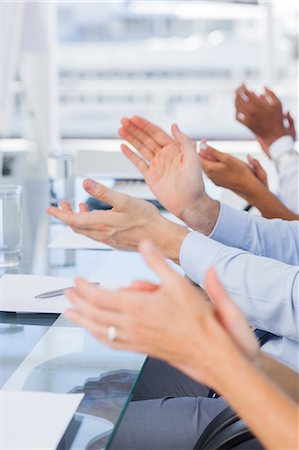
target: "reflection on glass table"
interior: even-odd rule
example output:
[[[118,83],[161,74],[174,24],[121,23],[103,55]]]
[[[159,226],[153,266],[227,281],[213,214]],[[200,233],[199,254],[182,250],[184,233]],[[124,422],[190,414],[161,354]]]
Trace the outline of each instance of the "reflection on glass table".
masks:
[[[118,418],[131,397],[132,389],[141,371],[144,361],[144,356],[131,353],[112,350],[95,340],[88,332],[71,324],[61,315],[51,327],[13,324],[14,327],[20,327],[18,333],[12,333],[7,327],[7,332],[1,334],[1,373],[0,380],[2,390],[9,390],[42,391],[60,393],[72,392],[86,394],[64,438],[65,448],[95,448],[93,443],[97,441],[96,448],[104,448],[108,438]]]
[[[57,393],[84,393],[85,395],[74,417],[62,439],[58,449],[82,449],[97,450],[106,446],[111,432],[131,398],[134,386],[142,369],[146,357],[137,354],[113,350],[99,342],[84,330],[68,322],[63,315],[47,314],[0,313],[0,389],[19,391],[43,391]],[[99,270],[106,260],[108,252],[97,250],[88,251],[84,250],[51,250],[47,248],[51,233],[60,225],[51,224],[45,213],[48,202],[47,183],[45,179],[38,187],[36,183],[31,187],[27,185],[24,190],[24,235],[21,262],[19,266],[0,271],[0,277],[5,273],[14,273],[73,277],[79,275],[90,278],[95,270]],[[27,410],[30,414],[30,404]]]

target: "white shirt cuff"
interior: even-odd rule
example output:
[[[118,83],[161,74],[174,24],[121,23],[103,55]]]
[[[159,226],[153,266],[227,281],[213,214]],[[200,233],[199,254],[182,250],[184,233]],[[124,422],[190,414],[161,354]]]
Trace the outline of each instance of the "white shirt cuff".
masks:
[[[282,155],[294,149],[294,141],[293,139],[290,135],[286,135],[279,138],[270,145],[269,149],[269,153],[273,161],[278,161]]]

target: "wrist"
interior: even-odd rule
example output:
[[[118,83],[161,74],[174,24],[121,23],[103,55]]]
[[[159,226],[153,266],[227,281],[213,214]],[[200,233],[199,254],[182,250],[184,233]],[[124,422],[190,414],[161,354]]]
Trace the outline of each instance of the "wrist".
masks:
[[[253,176],[254,179],[251,180],[250,184],[248,184],[248,188],[242,192],[242,194],[239,193],[248,203],[254,206],[258,207],[259,202],[260,204],[261,197],[264,193],[264,192],[269,190],[263,185],[263,183]]]
[[[153,240],[158,246],[162,252],[165,257],[170,259],[179,265],[179,256],[181,247],[183,242],[189,231],[188,229],[169,220],[162,216],[160,216],[160,220],[158,224],[154,226],[154,235]]]
[[[203,339],[203,335],[198,333],[193,339],[189,341],[188,350],[185,360],[190,368],[192,368],[192,373],[198,374],[198,382],[204,380],[209,386],[221,395],[228,395],[232,390],[235,394],[236,376],[242,378],[242,374],[246,369],[252,363],[228,337],[224,334],[221,336],[215,331]],[[208,348],[203,352],[198,351],[203,347],[202,341]],[[219,341],[222,344],[219,346]]]
[[[208,236],[211,234],[216,224],[219,215],[220,209],[220,203],[216,200],[210,198],[207,194],[203,194],[196,205],[190,206],[186,208],[180,218],[192,229]]]
[[[222,364],[220,361],[221,370],[213,377],[213,389],[223,396],[224,396],[228,399],[235,394],[235,385],[242,385],[244,381],[248,376],[249,371],[252,372],[259,372],[259,368],[258,357],[255,359],[249,358],[245,355],[237,348],[233,348],[230,353],[228,358],[224,359]]]
[[[261,138],[263,139],[264,147],[266,147],[266,150],[269,151],[269,147],[278,139],[284,136],[285,136],[289,135],[285,128],[280,128],[282,129],[279,129],[274,132],[270,136]]]

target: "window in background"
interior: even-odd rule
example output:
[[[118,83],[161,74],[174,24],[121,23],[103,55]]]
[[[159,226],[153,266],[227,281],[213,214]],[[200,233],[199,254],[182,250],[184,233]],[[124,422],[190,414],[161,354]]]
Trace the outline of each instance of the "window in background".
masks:
[[[177,121],[183,129],[194,137],[203,137],[221,139],[234,139],[250,137],[245,128],[235,122],[233,101],[234,91],[241,82],[246,81],[250,87],[258,88],[269,82],[295,114],[297,90],[298,38],[297,31],[298,5],[296,0],[280,0],[260,2],[248,1],[231,2],[221,1],[136,1],[60,2],[56,4],[58,44],[60,129],[62,138],[116,138],[120,118],[124,115],[140,114],[166,127]],[[16,116],[14,134],[18,134],[18,121]],[[18,98],[18,109],[20,115],[22,104]]]

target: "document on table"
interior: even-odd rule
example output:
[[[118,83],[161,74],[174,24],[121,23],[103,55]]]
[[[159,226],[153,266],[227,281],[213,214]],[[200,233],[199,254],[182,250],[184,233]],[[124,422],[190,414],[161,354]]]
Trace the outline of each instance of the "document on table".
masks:
[[[48,248],[51,249],[80,249],[109,250],[113,248],[108,245],[94,240],[83,235],[74,232],[69,226],[62,231],[49,243]]]
[[[0,280],[0,311],[13,312],[36,313],[63,313],[66,308],[70,306],[69,300],[63,295],[55,297],[43,299],[38,299],[34,297],[37,295],[54,290],[67,288],[73,286],[73,279],[69,278],[65,278],[45,276],[10,274],[5,274]]]
[[[135,280],[144,280],[155,283],[159,283],[159,278],[149,267],[145,262],[140,254],[136,252],[116,251],[109,253],[102,264],[99,266],[94,265],[94,270],[90,276],[94,280],[100,280],[102,286],[111,289],[127,286]],[[180,266],[168,260],[169,265],[176,271],[183,275],[184,273]]]
[[[0,450],[8,450],[23,449],[38,450],[42,449],[51,450],[55,450],[64,434],[84,395],[85,394],[58,394],[41,392],[9,391],[0,391],[0,419],[1,429]]]

